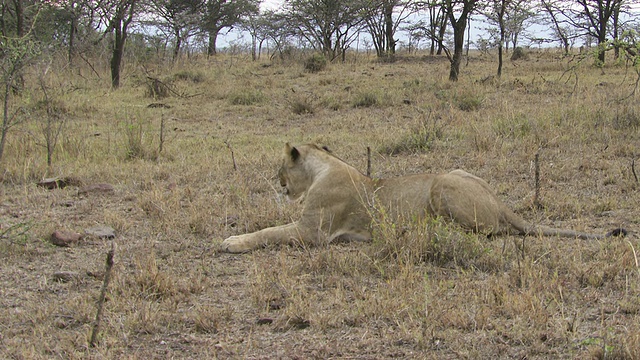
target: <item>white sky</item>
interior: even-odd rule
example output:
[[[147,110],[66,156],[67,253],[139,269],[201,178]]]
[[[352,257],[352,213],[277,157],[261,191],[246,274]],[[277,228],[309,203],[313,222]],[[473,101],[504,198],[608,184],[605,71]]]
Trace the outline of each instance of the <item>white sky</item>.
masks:
[[[261,9],[264,10],[274,10],[281,6],[283,2],[283,0],[263,0],[263,2],[261,4]]]

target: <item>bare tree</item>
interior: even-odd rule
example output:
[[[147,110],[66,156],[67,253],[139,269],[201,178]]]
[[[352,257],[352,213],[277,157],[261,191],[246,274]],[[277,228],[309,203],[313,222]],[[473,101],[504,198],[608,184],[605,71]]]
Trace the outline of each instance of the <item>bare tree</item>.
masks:
[[[188,40],[198,29],[200,12],[203,6],[203,0],[152,0],[150,3],[150,9],[151,13],[155,18],[151,23],[157,26],[162,30],[168,33],[168,37],[172,37],[174,41],[173,54],[172,58],[175,61],[179,55],[182,44]]]
[[[570,33],[571,29],[567,26],[567,20],[563,16],[560,2],[556,0],[541,0],[541,6],[542,8],[548,16],[548,22],[552,26],[553,32],[562,45],[565,54],[568,54],[570,49]]]
[[[484,12],[485,16],[490,23],[497,25],[498,29],[497,34],[499,38],[497,42],[498,50],[498,59],[497,78],[501,77],[503,62],[503,44],[505,43],[506,35],[506,29],[505,18],[508,6],[510,5],[512,0],[491,0]]]
[[[396,43],[395,34],[401,24],[410,16],[415,13],[416,9],[414,1],[400,0],[373,0],[367,3],[364,10],[366,27],[373,41],[374,48],[378,57],[393,56],[396,51]]]
[[[454,34],[454,51],[452,55],[446,48],[445,51],[451,63],[449,79],[451,81],[457,81],[459,76],[459,71],[464,49],[464,36],[467,25],[468,18],[475,9],[478,0],[445,0],[445,4],[448,17],[452,25]]]
[[[269,20],[265,14],[252,14],[249,15],[239,23],[239,28],[249,33],[251,37],[251,50],[252,60],[254,61],[258,60],[262,51],[262,46],[264,42],[268,37]],[[286,29],[280,29],[284,31]]]

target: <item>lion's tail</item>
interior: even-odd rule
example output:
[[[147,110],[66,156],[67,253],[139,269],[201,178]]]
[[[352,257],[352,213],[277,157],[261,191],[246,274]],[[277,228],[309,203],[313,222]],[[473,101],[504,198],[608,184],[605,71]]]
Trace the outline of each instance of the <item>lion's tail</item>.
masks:
[[[552,236],[568,238],[576,238],[588,240],[595,240],[613,237],[624,237],[628,234],[627,230],[621,227],[616,228],[604,234],[594,234],[555,228],[539,225],[533,225],[525,221],[509,210],[506,216],[507,220],[515,230],[517,230],[519,235],[533,235]]]

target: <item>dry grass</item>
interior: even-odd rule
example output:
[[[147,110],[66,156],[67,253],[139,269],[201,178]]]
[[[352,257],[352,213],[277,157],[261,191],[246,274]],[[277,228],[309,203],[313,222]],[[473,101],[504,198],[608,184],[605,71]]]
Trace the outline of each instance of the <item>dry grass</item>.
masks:
[[[639,185],[630,164],[640,157],[640,101],[631,94],[635,72],[621,67],[598,69],[583,64],[570,73],[567,62],[545,54],[533,54],[529,60],[505,67],[502,80],[482,83],[496,68],[491,59],[473,58],[456,85],[446,81],[447,61],[425,57],[403,58],[386,65],[362,57],[313,73],[304,70],[304,62],[264,65],[239,58],[198,59],[171,69],[156,69],[162,79],[173,79],[174,92],[160,101],[169,107],[151,107],[142,70],[128,67],[121,90],[109,92],[105,63],[100,78],[85,68],[50,74],[59,88],[51,100],[65,110],[65,126],[49,170],[40,125],[28,119],[10,134],[0,173],[0,358],[361,358],[541,358],[640,359]],[[218,253],[218,245],[225,237],[283,223],[295,218],[300,208],[278,197],[276,173],[282,145],[286,143],[320,142],[357,168],[366,169],[366,146],[372,147],[373,176],[389,176],[463,168],[488,180],[514,210],[533,222],[600,233],[621,225],[631,230],[629,238],[593,241],[509,237],[489,239],[466,233],[437,219],[393,223],[381,212],[374,215],[372,243],[339,243],[316,248],[298,247],[270,248],[241,256]],[[46,240],[54,229],[81,231],[98,223],[116,228],[117,255],[96,348],[87,347],[110,242],[88,237],[68,248],[56,248]],[[47,176],[73,177],[83,184],[112,183],[116,190],[111,194],[79,194],[76,187],[48,191],[34,184]],[[533,208],[533,155],[541,153],[541,209]],[[57,270],[76,273],[67,283],[53,280]],[[18,105],[28,107],[31,97],[26,94]],[[162,119],[163,150],[159,150]]]

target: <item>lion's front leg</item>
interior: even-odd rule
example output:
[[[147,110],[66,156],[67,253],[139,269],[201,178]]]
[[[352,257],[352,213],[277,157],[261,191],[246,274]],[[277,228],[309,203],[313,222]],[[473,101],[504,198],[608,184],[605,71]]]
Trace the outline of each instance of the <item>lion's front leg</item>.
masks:
[[[301,238],[300,232],[296,223],[292,223],[290,224],[268,228],[252,233],[234,236],[229,237],[222,242],[221,247],[222,251],[233,253],[239,253],[246,252],[271,244],[290,244]]]

